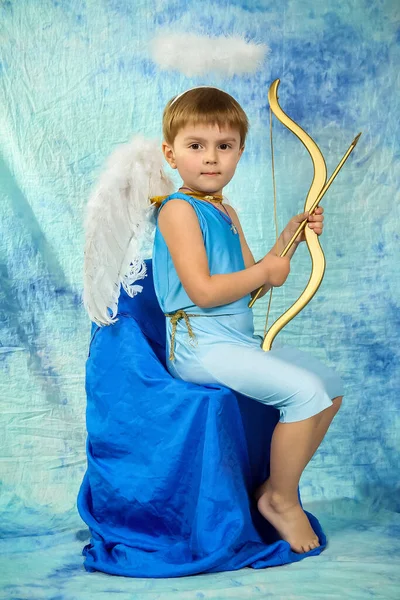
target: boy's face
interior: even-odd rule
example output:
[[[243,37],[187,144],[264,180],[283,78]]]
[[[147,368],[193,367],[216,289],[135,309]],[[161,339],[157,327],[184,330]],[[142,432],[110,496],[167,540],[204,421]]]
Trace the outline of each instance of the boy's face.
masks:
[[[240,135],[239,130],[228,127],[220,130],[218,125],[188,125],[178,131],[172,146],[163,141],[162,148],[165,157],[172,169],[177,169],[183,181],[183,185],[207,193],[217,193],[222,194],[223,187],[232,179],[244,148],[240,148]],[[205,173],[215,173],[211,175]]]

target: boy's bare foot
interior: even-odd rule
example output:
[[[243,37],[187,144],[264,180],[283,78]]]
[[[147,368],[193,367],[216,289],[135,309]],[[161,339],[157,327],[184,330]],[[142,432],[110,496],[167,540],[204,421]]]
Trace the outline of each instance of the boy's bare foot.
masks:
[[[257,506],[259,511],[273,526],[278,532],[284,540],[288,541],[293,551],[299,553],[304,553],[320,546],[319,539],[312,528],[306,515],[298,502],[290,503],[271,494],[266,482],[256,490],[254,496],[257,502]]]

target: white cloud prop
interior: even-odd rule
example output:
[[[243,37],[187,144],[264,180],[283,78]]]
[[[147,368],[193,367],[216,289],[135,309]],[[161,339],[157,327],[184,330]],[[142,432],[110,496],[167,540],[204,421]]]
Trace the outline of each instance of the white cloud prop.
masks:
[[[215,37],[204,35],[173,33],[159,33],[150,43],[150,49],[154,62],[163,70],[176,70],[189,77],[207,74],[213,72],[225,75],[229,77],[249,73],[255,73],[270,50],[266,44],[249,42],[238,36],[219,36]]]

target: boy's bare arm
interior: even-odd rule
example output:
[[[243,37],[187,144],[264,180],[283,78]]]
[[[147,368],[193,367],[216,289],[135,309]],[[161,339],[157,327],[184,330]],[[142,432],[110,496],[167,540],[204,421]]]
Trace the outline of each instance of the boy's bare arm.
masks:
[[[235,301],[249,294],[265,283],[267,279],[266,264],[261,261],[243,270],[227,274],[210,274],[207,255],[200,226],[194,208],[184,200],[178,199],[172,199],[167,202],[160,211],[158,217],[158,223],[159,229],[168,247],[175,269],[184,288],[193,303],[203,308],[227,304]]]
[[[236,227],[239,233],[243,257],[246,268],[258,263],[263,259],[261,259],[256,263],[252,253],[249,247],[242,228],[238,215],[232,206],[225,204],[230,216]],[[278,244],[275,244],[271,251],[278,257],[284,248],[283,238],[282,240],[282,233],[278,239]],[[272,286],[267,283],[263,285],[262,291],[258,297],[259,298],[263,297],[271,288]],[[294,244],[287,255],[290,259],[293,255],[297,246]],[[251,291],[251,297],[253,298],[259,288]]]
[[[256,263],[252,253],[249,247],[242,228],[239,218],[236,212],[232,206],[225,204],[229,214],[237,229],[240,237],[241,248],[245,266],[247,268],[259,263],[263,259],[261,259]],[[259,298],[263,296],[273,287],[268,284],[264,284],[263,289],[259,296]],[[251,291],[251,299],[256,293],[257,289]]]

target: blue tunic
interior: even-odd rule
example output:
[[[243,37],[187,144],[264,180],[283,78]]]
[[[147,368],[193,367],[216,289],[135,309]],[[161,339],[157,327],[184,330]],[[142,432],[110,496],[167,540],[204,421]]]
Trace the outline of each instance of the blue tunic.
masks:
[[[159,229],[157,219],[152,258],[154,283],[157,299],[165,315],[181,311],[194,316],[188,318],[194,336],[189,335],[187,320],[183,318],[177,321],[173,351],[173,360],[169,359],[173,326],[171,317],[166,318],[167,369],[174,377],[194,383],[223,385],[253,399],[280,409],[280,422],[293,422],[309,418],[332,405],[332,398],[344,395],[343,381],[333,370],[311,355],[291,346],[275,344],[267,353],[261,347],[262,337],[254,333],[253,313],[248,304],[251,298],[249,294],[229,304],[207,308],[196,306],[187,294],[180,281],[165,241]],[[201,230],[211,275],[236,272],[245,269],[239,234],[235,233],[221,211],[208,202],[182,193],[174,193],[163,200],[158,212],[171,199],[177,198],[187,201],[195,210]]]

